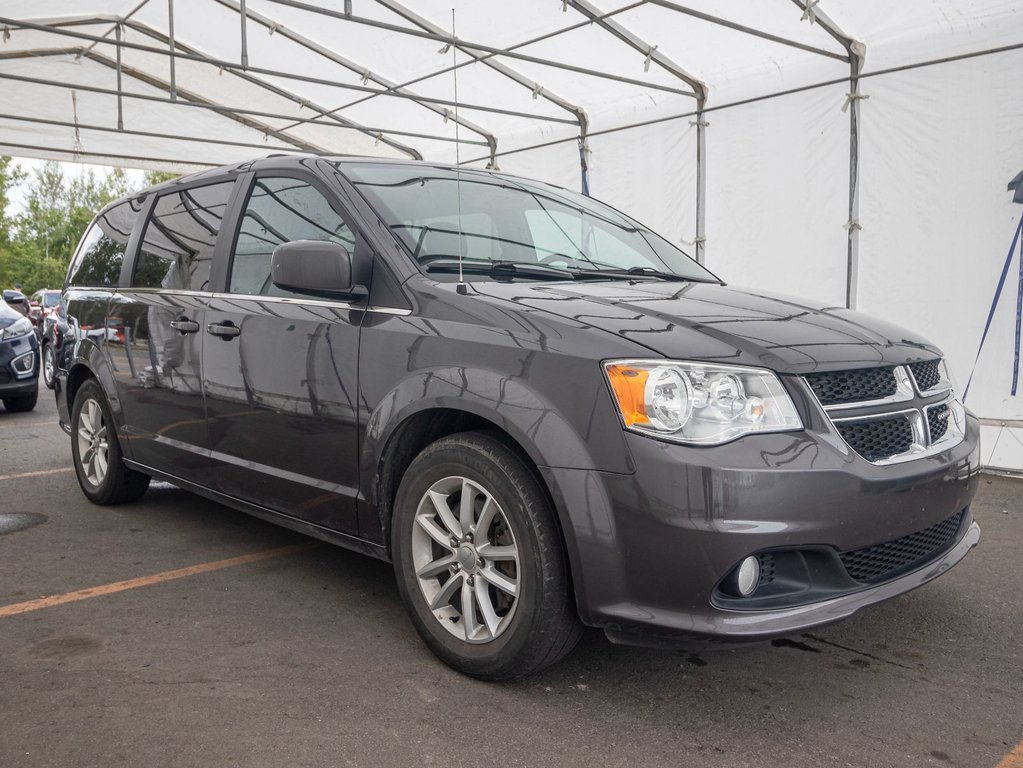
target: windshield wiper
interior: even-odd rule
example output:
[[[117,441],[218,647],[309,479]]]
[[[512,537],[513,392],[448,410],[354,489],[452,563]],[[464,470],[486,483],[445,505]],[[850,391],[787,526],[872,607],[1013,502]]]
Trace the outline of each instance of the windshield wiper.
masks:
[[[578,270],[578,272],[588,277],[598,278],[602,276],[625,279],[636,277],[648,277],[667,281],[721,284],[719,280],[710,278],[685,276],[670,272],[662,271],[649,267],[635,266],[625,269]]]
[[[461,271],[476,274],[486,274],[497,277],[516,277],[561,280],[572,280],[576,278],[576,272],[537,263],[502,260],[498,261],[463,259],[461,263]],[[455,258],[434,258],[423,266],[429,272],[459,273],[459,260]]]

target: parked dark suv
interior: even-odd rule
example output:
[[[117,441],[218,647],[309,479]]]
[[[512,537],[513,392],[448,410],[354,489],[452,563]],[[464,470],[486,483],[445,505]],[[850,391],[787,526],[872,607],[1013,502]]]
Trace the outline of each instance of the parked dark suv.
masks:
[[[979,470],[978,423],[963,407],[938,348],[908,331],[855,313],[731,288],[649,229],[593,199],[508,175],[410,162],[277,157],[194,175],[113,204],[99,214],[73,258],[62,306],[70,338],[58,354],[57,400],[83,492],[99,505],[134,500],[155,477],[307,534],[393,562],[402,598],[418,631],[438,657],[467,674],[493,679],[531,673],[571,650],[583,624],[602,628],[614,642],[676,646],[750,641],[804,631],[921,585],[957,564],[980,537],[970,512]]]

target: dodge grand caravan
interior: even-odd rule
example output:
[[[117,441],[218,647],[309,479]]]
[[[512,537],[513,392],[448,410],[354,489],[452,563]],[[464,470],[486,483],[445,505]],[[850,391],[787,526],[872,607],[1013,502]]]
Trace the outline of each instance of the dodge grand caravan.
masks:
[[[419,634],[441,659],[467,674],[493,679],[529,674],[571,650],[584,625],[599,627],[615,642],[669,646],[740,643],[800,632],[920,586],[958,563],[980,539],[970,509],[979,474],[978,421],[965,410],[939,349],[913,333],[850,311],[734,289],[643,225],[590,198],[510,175],[411,162],[274,157],[193,175],[109,205],[89,227],[70,266],[62,308],[72,341],[61,346],[55,392],[82,491],[97,505],[134,501],[154,477],[298,531],[392,562],[402,599]]]

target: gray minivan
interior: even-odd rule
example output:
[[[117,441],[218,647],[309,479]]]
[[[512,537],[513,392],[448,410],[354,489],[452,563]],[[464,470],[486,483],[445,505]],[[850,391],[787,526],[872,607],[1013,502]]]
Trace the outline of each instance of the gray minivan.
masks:
[[[980,537],[970,512],[979,472],[978,423],[965,411],[940,350],[914,333],[850,311],[732,288],[642,224],[591,198],[510,175],[421,163],[345,158],[273,157],[185,177],[104,208],[85,235],[69,270],[62,310],[71,341],[60,346],[55,394],[83,493],[99,505],[132,501],[158,478],[295,530],[393,562],[401,596],[421,637],[442,660],[468,674],[494,680],[533,673],[570,652],[584,625],[601,628],[613,642],[673,647],[746,642],[805,631],[926,583],[962,559]]]

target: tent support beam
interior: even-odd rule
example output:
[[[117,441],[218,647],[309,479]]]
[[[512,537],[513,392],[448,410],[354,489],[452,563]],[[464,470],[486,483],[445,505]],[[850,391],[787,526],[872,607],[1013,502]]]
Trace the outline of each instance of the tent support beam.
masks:
[[[602,18],[602,12],[587,0],[567,0],[567,4],[621,41],[646,57],[647,64],[655,63],[670,74],[691,86],[697,97],[697,147],[696,168],[697,172],[695,254],[697,261],[702,264],[705,260],[706,242],[704,227],[706,200],[706,122],[703,114],[708,96],[707,85],[666,56],[658,51],[657,47],[640,38],[615,19]]]
[[[243,69],[248,69],[247,25],[247,13],[246,0],[239,0],[240,6],[239,16],[240,20],[240,54],[241,58],[240,62]]]
[[[231,107],[210,102],[198,103],[180,99],[176,102],[171,102],[169,98],[164,98],[147,94],[124,92],[124,98],[132,99],[199,109],[216,112],[232,118],[237,115],[244,115],[269,118],[277,120],[294,120],[295,116],[240,107]],[[0,80],[8,80],[61,88],[73,88],[80,91],[116,96],[117,90],[93,86],[5,73],[0,73]],[[0,52],[0,59],[23,58],[51,55],[90,55],[83,49],[48,49],[44,51],[25,51],[5,53]],[[359,128],[349,128],[372,136],[391,129],[378,129],[359,125]],[[345,129],[349,127],[337,122],[327,122],[316,120],[314,124],[330,128]],[[446,137],[442,137],[409,133],[410,136],[440,140],[454,141]],[[305,150],[317,154],[338,154],[334,151],[330,152]],[[480,146],[487,146],[482,141],[462,142]],[[280,139],[293,144],[289,137]],[[255,128],[262,133],[267,133],[261,128]],[[402,136],[406,132],[395,132]],[[276,129],[279,133],[284,129]]]
[[[511,49],[503,49],[478,43],[462,40],[461,45],[498,56],[520,60],[544,66],[617,82],[638,86],[648,90],[658,90],[695,98],[697,94],[690,91],[663,86],[610,73],[519,53]],[[446,44],[450,42],[450,37],[440,36],[430,32],[392,24],[328,9],[295,0],[267,0],[270,2],[353,23],[363,25]],[[600,18],[610,15],[599,13]]]
[[[340,116],[328,114],[326,109],[300,97],[288,90],[245,72],[233,71],[233,75],[262,89],[268,91],[299,105],[300,109],[304,106],[318,113],[324,118],[343,126],[366,134],[417,160],[423,159],[421,153],[412,147],[384,136],[387,131],[374,133],[363,126]],[[126,24],[134,30],[158,41],[164,41],[162,33],[143,23],[131,21]],[[179,44],[183,50],[193,55],[206,56],[206,53],[192,46]],[[279,132],[284,133],[287,128],[278,128]]]
[[[118,44],[116,51],[116,72],[117,94],[117,126],[118,130],[124,130],[123,112],[122,64],[121,48]],[[116,39],[120,44],[122,33],[122,29],[120,23],[115,26],[115,33]]]
[[[865,45],[845,33],[826,13],[815,6],[809,6],[807,0],[791,0],[812,22],[819,24],[829,35],[846,49],[850,64],[849,91],[847,104],[850,117],[849,179],[848,218],[845,226],[847,230],[846,308],[855,309],[857,305],[859,256],[859,151],[860,103],[862,99],[859,88],[866,51]]]
[[[348,83],[341,83],[334,79],[310,76],[249,65],[249,72],[346,90],[441,105],[454,106],[453,100],[405,93]],[[115,46],[116,42],[101,36],[73,31],[64,27],[96,22],[76,17],[70,20],[53,19],[42,22],[0,17],[0,24],[7,25],[13,29],[23,28],[52,33],[57,35]],[[576,120],[506,109],[490,106],[460,102],[459,106],[463,109],[507,115],[544,122],[574,125]],[[211,57],[191,55],[178,50],[175,57],[182,60],[196,61],[234,72],[242,69],[238,63]],[[121,47],[164,56],[169,55],[166,49],[122,40]],[[91,17],[103,21],[124,21],[119,17],[101,17]]]
[[[173,0],[167,0],[168,4],[168,34],[169,60],[170,73],[169,90],[171,100],[176,102],[177,98],[175,59],[174,7]]]
[[[589,25],[591,21],[585,20],[515,44],[499,52],[484,53],[473,60],[460,62],[402,83],[399,87],[408,87],[430,79],[444,76],[460,68],[477,63],[483,63],[503,53],[508,53],[561,35]],[[601,18],[606,18],[623,13],[645,4],[649,0],[637,0],[629,4],[605,13]],[[340,107],[337,109],[346,109],[373,99],[377,95],[372,95],[359,98]],[[650,84],[647,89],[661,90],[663,87]]]
[[[534,98],[541,97],[572,115],[578,121],[581,147],[580,170],[582,192],[587,193],[586,169],[587,135],[589,121],[585,110],[579,105],[573,103],[537,83],[503,62],[486,57],[486,53],[459,42],[454,34],[448,35],[456,49],[470,56],[476,61],[493,70],[532,92]],[[440,35],[445,35],[445,30],[426,19],[396,0],[375,0],[378,4],[382,5],[421,29]],[[493,158],[490,167],[496,167],[496,158]]]
[[[148,138],[204,144],[218,145],[268,150],[288,151],[288,147],[278,147],[260,144],[222,139],[216,139],[119,128],[113,128],[108,126],[78,123],[77,127],[83,131],[88,131],[110,133],[117,133]],[[77,126],[74,122],[12,114],[0,113],[0,120],[5,120],[67,128],[73,128]]]
[[[771,34],[761,30],[736,23],[726,19],[701,12],[667,0],[646,0],[649,4],[661,7],[711,23],[779,44],[845,62],[849,62],[849,56]]]
[[[370,80],[388,89],[397,88],[396,83],[323,46],[315,41],[264,15],[250,10],[244,10],[247,18],[307,49],[321,57],[333,62],[361,77],[366,81]],[[451,120],[482,137],[489,145],[493,164],[497,149],[497,138],[495,134],[472,121],[447,109],[420,98],[419,95],[405,89],[394,93],[403,95],[422,107],[443,117],[445,121]],[[241,4],[235,0],[213,0],[216,2],[241,14],[243,10]]]

